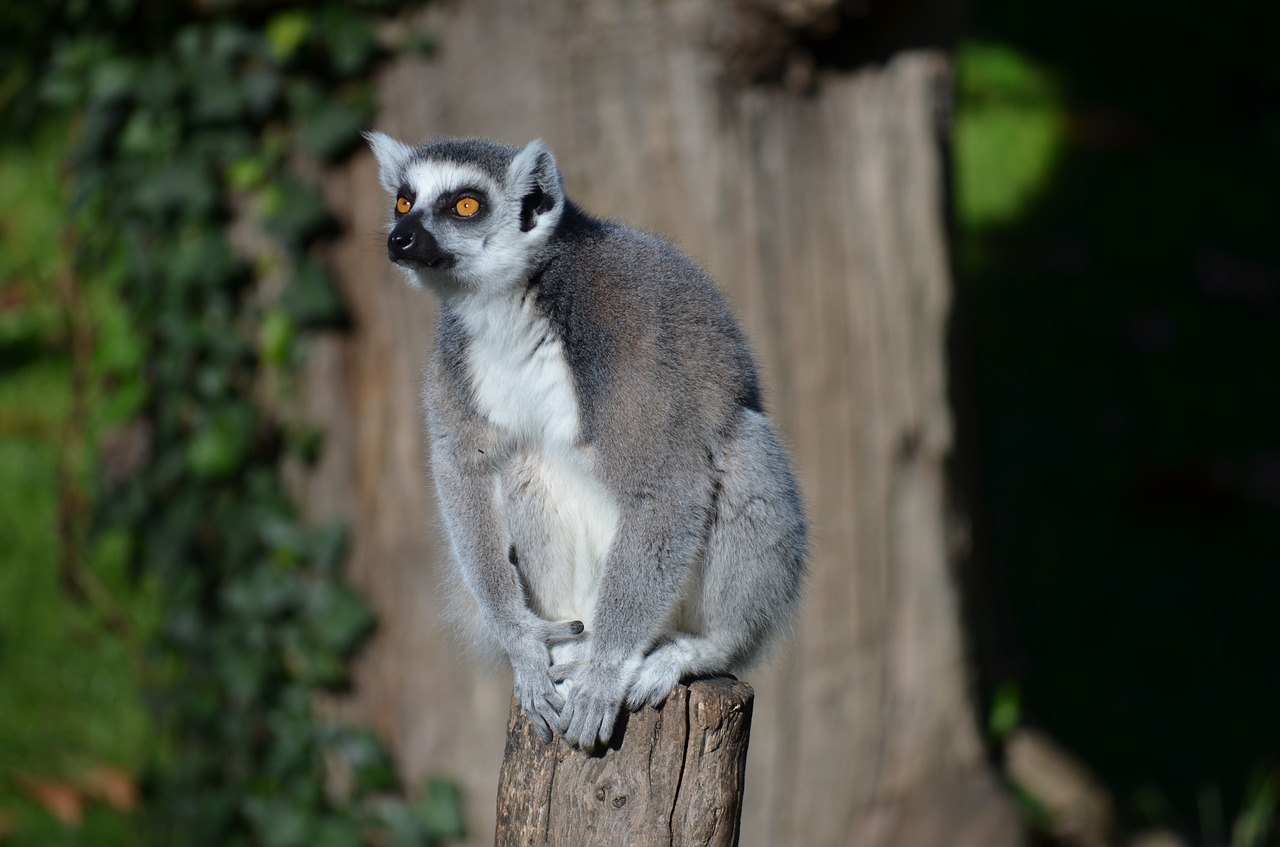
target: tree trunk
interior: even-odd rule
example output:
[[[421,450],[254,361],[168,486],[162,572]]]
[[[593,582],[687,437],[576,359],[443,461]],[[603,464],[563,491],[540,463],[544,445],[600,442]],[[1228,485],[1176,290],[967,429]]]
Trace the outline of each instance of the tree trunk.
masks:
[[[628,717],[618,747],[594,756],[574,749],[558,737],[549,744],[541,742],[515,699],[511,703],[506,750],[498,787],[496,847],[526,847],[530,845],[586,845],[610,847],[737,847],[753,693],[749,685],[730,679],[715,679],[677,688],[659,709],[646,708]]]
[[[945,350],[951,293],[946,242],[944,152],[950,68],[945,50],[869,48],[877,63],[827,62],[832,36],[805,54],[807,30],[793,23],[776,31],[784,47],[750,47],[752,27],[746,11],[708,0],[470,0],[432,5],[424,25],[439,49],[431,58],[399,61],[381,81],[381,129],[408,140],[450,133],[488,135],[518,145],[541,135],[558,155],[570,196],[594,213],[670,235],[720,280],[763,361],[769,408],[793,452],[812,521],[814,553],[805,609],[793,640],[749,678],[758,693],[742,833],[746,845],[1006,845],[1019,840],[1016,822],[988,767],[968,696],[958,594],[951,572],[965,525],[948,502],[946,462],[953,445]],[[372,723],[391,742],[407,779],[453,775],[466,787],[475,845],[489,843],[511,678],[474,665],[442,629],[436,574],[445,557],[428,483],[419,402],[420,370],[430,347],[435,309],[429,295],[407,289],[386,261],[380,228],[388,208],[370,156],[330,179],[330,197],[354,234],[334,255],[355,323],[354,333],[315,345],[308,395],[313,416],[328,432],[326,453],[308,488],[315,517],[345,516],[355,526],[351,578],[381,613],[382,629],[357,666],[357,691],[334,711]],[[929,10],[903,2],[888,27]],[[777,59],[744,64],[742,54]]]

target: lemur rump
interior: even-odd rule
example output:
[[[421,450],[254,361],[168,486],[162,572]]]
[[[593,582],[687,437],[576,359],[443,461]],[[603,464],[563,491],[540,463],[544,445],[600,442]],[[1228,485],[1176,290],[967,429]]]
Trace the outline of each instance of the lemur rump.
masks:
[[[807,544],[804,511],[790,464],[764,413],[755,363],[733,316],[707,276],[670,243],[588,215],[567,199],[556,160],[540,140],[520,150],[481,139],[448,139],[413,147],[373,132],[367,136],[379,164],[381,183],[396,201],[387,252],[412,283],[432,290],[442,301],[434,354],[427,368],[424,395],[435,483],[454,562],[473,602],[478,632],[511,661],[517,698],[544,740],[555,730],[584,749],[609,740],[620,709],[659,704],[682,678],[728,672],[750,664],[789,620],[800,595]]]

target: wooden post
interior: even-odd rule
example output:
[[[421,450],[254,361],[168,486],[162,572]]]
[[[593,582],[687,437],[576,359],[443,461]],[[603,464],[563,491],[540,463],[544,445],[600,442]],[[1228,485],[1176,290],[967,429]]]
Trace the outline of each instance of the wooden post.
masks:
[[[719,677],[678,687],[658,709],[646,708],[622,718],[612,746],[602,753],[588,754],[572,748],[557,736],[549,745],[540,740],[517,703],[512,700],[506,747],[498,788],[496,847],[533,847],[537,845],[581,845],[585,847],[734,847],[738,844],[746,761],[754,694],[750,684]]]

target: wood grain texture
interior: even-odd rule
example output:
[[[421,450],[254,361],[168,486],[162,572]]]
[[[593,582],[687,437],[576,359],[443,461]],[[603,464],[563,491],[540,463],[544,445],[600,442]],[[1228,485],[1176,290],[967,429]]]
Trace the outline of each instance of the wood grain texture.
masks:
[[[726,86],[712,44],[729,5],[707,0],[471,0],[433,3],[422,24],[439,46],[433,57],[400,61],[381,78],[379,129],[409,140],[441,135],[486,135],[517,144],[542,136],[557,154],[570,196],[591,211],[670,236],[711,272],[726,292],[762,360],[768,407],[793,454],[812,521],[813,556],[805,606],[793,638],[749,678],[757,693],[741,843],[759,845],[1009,845],[1020,839],[1016,819],[990,772],[968,696],[964,641],[952,568],[966,522],[948,497],[947,459],[954,446],[945,342],[952,294],[946,235],[944,147],[948,125],[949,59],[941,49],[910,50],[853,70],[819,69],[814,88],[800,95],[777,86]],[[347,518],[355,529],[350,579],[378,608],[382,628],[357,665],[355,694],[330,706],[335,715],[371,722],[392,745],[405,777],[415,786],[430,775],[456,777],[466,790],[474,844],[490,843],[511,676],[478,666],[440,624],[444,602],[436,576],[447,555],[432,500],[419,405],[420,372],[433,335],[433,298],[408,289],[385,259],[386,199],[367,154],[326,181],[328,196],[353,234],[332,255],[356,330],[314,346],[307,393],[310,416],[328,431],[324,459],[307,486],[314,516]]]
[[[542,743],[514,699],[511,706],[505,755],[500,777],[497,804],[497,847],[526,847],[575,844],[611,847],[733,847],[738,844],[741,803],[754,693],[749,685],[732,679],[715,679],[678,687],[658,710],[647,708],[629,716],[609,749],[594,755],[575,750],[558,737],[549,744]]]

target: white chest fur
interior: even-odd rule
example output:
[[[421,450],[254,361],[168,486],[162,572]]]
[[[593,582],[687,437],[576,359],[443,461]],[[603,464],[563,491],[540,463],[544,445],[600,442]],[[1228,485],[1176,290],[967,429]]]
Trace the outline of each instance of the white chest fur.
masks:
[[[511,454],[495,477],[496,494],[503,511],[504,527],[516,549],[535,612],[551,620],[578,619],[591,626],[600,575],[620,517],[616,502],[592,470],[585,451],[578,445],[579,411],[573,380],[558,336],[530,299],[510,300],[460,312],[469,334],[467,362],[474,400],[479,411],[510,439]]]
[[[558,338],[529,298],[493,302],[462,312],[463,320],[469,331],[468,364],[475,400],[479,409],[491,422],[523,443],[547,447],[566,448],[572,446],[578,435],[578,409],[572,379]]]

